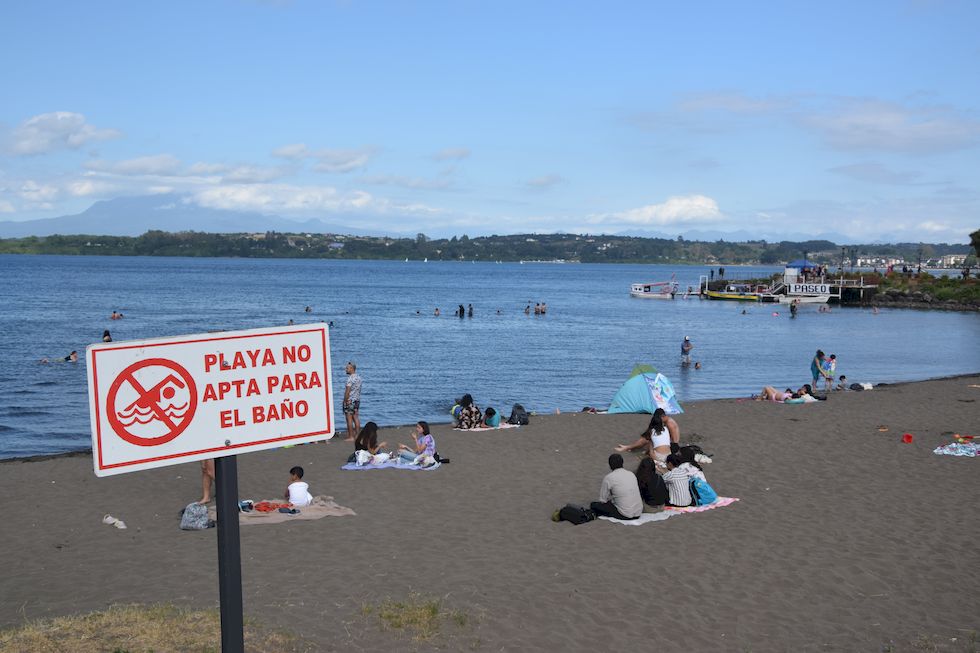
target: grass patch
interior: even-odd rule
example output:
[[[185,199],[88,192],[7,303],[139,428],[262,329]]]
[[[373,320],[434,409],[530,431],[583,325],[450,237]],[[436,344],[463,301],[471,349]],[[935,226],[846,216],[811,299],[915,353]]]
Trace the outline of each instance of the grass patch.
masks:
[[[118,605],[93,613],[32,621],[21,626],[0,631],[0,653],[29,651],[36,653],[220,653],[220,614],[218,610],[192,610],[166,604],[162,605]],[[304,653],[312,649],[293,635],[281,631],[265,629],[249,618],[245,623],[245,648],[252,653]]]
[[[376,613],[382,630],[409,634],[414,642],[428,642],[440,635],[444,623],[449,622],[460,628],[466,628],[472,621],[467,613],[457,610],[447,610],[440,599],[429,598],[413,592],[405,600],[397,601],[390,598],[384,600],[376,606],[362,605],[361,614],[366,617]]]

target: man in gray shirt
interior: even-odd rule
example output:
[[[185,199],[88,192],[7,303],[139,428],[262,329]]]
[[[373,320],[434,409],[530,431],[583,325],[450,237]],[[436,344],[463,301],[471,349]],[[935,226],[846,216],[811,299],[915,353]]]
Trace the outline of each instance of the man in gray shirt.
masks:
[[[623,459],[620,454],[614,453],[609,456],[608,462],[611,472],[604,477],[600,490],[599,501],[591,503],[591,509],[598,516],[605,516],[621,519],[629,520],[638,518],[643,513],[643,505],[636,476],[631,472],[623,468]]]

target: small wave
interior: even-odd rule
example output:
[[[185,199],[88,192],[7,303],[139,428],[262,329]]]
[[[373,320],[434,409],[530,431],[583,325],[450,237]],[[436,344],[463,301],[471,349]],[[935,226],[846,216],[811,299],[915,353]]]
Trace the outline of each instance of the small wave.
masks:
[[[10,416],[47,416],[51,415],[51,412],[30,408],[26,408],[14,406],[4,409],[0,409],[0,414],[4,414]]]
[[[157,412],[151,407],[143,408],[137,405],[132,410],[128,411],[118,411],[117,414],[121,419],[128,419],[136,415],[143,417],[153,415]],[[170,412],[185,411],[189,403],[187,402],[178,406],[172,404],[158,407],[168,414],[172,416]]]
[[[33,382],[32,386],[40,386],[40,387],[57,385],[59,383],[55,381],[38,381],[34,383]]]
[[[3,424],[0,424],[0,432],[13,431],[13,427],[10,427]]]
[[[137,423],[146,425],[155,420],[162,421],[155,414],[145,415],[141,415],[136,413],[125,416],[117,412],[117,416],[122,424],[127,427]],[[182,412],[178,411],[163,411],[171,419],[179,421],[187,414],[186,410]]]

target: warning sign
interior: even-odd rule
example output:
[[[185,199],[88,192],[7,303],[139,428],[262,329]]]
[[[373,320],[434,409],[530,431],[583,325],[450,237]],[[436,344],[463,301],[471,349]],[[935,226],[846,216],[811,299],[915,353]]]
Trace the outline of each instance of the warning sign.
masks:
[[[90,409],[95,473],[102,476],[325,439],[333,436],[333,413],[327,325],[317,324],[92,345],[87,349]]]

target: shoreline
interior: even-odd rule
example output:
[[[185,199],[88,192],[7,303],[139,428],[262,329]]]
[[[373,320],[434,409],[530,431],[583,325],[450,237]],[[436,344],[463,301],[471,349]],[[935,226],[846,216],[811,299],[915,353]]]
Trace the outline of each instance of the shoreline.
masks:
[[[92,455],[92,447],[87,447],[83,449],[75,449],[53,453],[42,453],[25,456],[16,456],[9,458],[0,458],[0,466],[9,463],[29,463],[60,458],[70,458]],[[873,387],[894,387],[934,381],[941,381],[970,378],[980,375],[980,370],[973,372],[933,377],[908,381],[899,381],[875,383]],[[714,397],[710,399],[694,399],[681,404],[691,406],[707,402],[724,402],[735,401],[748,398],[752,393],[744,397]],[[413,428],[415,423],[407,424],[378,424],[378,432],[399,429]],[[452,421],[438,422],[429,421],[429,425],[434,427],[451,425]],[[535,417],[552,417],[557,413],[535,413],[530,414]],[[572,415],[583,411],[569,411],[561,414]],[[838,391],[833,391],[831,397]],[[332,441],[338,436],[334,435]],[[855,392],[849,390],[845,392]]]
[[[91,456],[93,451],[90,447],[61,452],[35,454],[5,458],[0,458],[0,464],[38,462],[52,459]],[[954,380],[974,377],[980,375],[980,370],[974,372],[912,380],[891,382],[886,381],[874,384],[874,388],[885,387],[896,387],[936,381]],[[708,402],[728,402],[747,399],[752,393],[746,396],[720,397],[705,399],[699,399],[683,402],[682,406],[691,406]],[[414,422],[405,424],[378,424],[379,432],[389,430],[404,429],[414,427]],[[429,421],[430,426],[439,427],[450,426],[453,421],[437,422]],[[555,416],[555,413],[530,413],[537,418]],[[832,391],[829,396],[833,396],[839,392],[856,392],[855,391]],[[578,414],[582,411],[569,411],[561,414]],[[337,437],[336,433],[331,442]]]

